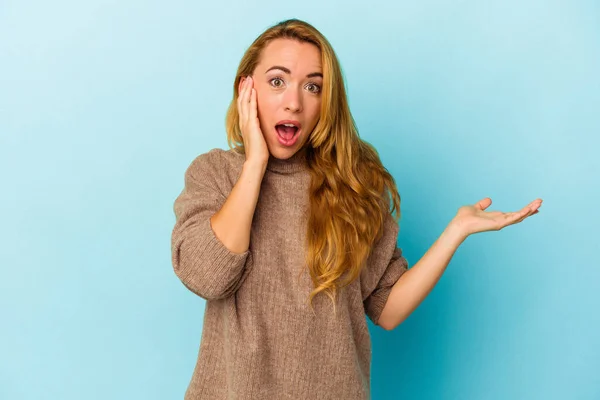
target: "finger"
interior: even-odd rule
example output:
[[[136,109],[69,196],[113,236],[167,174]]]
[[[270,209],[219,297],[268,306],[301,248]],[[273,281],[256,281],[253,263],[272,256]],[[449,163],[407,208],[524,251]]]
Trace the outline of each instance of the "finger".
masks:
[[[488,208],[492,203],[492,200],[488,197],[485,198],[479,201],[474,206],[480,210],[484,210]]]
[[[244,120],[246,124],[247,122],[251,116],[252,111],[251,107],[252,87],[253,85],[249,76],[246,81],[246,85],[244,93],[244,97],[242,101],[242,106],[244,114]]]
[[[246,77],[241,77],[239,82],[238,85],[238,97],[239,99],[239,95],[242,91],[244,86],[245,78]]]
[[[243,129],[243,127],[245,119],[244,112],[241,100],[241,95],[239,99],[238,97],[237,110],[238,108],[238,122],[240,130],[241,132]]]
[[[255,88],[251,88],[251,97],[250,104],[249,117],[252,121],[253,120],[258,117],[257,116],[257,96]]]
[[[250,103],[251,99],[251,93],[253,86],[253,82],[251,77],[248,77],[247,80],[247,96],[245,100],[248,103]]]
[[[506,224],[514,224],[518,223],[522,221],[529,216],[537,213],[537,209],[541,203],[541,199],[537,199],[532,202],[520,210],[521,211],[507,213],[504,215]]]
[[[246,106],[245,111],[249,111],[247,105],[250,103],[251,99],[251,92],[253,85],[253,84],[250,77],[249,76],[246,80],[243,103],[245,103],[244,105]]]
[[[539,199],[537,199],[533,201],[528,204],[528,207],[532,208],[536,208],[540,206],[542,202],[542,200],[538,198]]]
[[[508,224],[513,224],[518,222],[527,216],[530,211],[529,207],[525,207],[525,208],[517,212],[513,212],[507,213],[505,215],[505,222]]]
[[[248,102],[247,98],[247,94],[249,85],[248,86],[248,82],[247,78],[244,82],[244,83],[243,87],[238,99],[238,108],[240,115],[240,122],[243,123],[247,118],[247,108],[246,106]]]
[[[242,104],[244,95],[244,91],[246,87],[245,81],[243,81],[243,82],[240,86],[240,88],[237,101],[238,111],[240,114],[241,117],[242,111]]]
[[[539,211],[529,208],[525,213],[521,213],[521,216],[513,223],[519,223],[530,216],[537,213]]]
[[[516,219],[520,218],[530,212],[531,210],[528,206],[525,207],[519,211],[514,212],[510,212],[506,214],[507,219]]]

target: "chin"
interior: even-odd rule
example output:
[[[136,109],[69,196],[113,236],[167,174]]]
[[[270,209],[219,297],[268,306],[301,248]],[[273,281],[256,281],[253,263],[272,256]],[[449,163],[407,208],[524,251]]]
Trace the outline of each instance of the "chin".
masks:
[[[296,153],[302,148],[302,144],[300,138],[299,138],[298,142],[294,145],[290,147],[284,146],[275,139],[275,143],[269,147],[269,151],[271,155],[279,159],[287,159],[291,157]]]
[[[294,147],[292,148],[283,148],[278,144],[274,149],[270,150],[270,154],[274,157],[283,160],[287,159],[291,157],[296,153],[298,149]]]

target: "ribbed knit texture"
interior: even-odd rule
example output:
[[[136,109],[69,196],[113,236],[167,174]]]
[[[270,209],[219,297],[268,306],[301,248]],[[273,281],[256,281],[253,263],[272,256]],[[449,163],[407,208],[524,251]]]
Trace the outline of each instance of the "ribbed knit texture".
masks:
[[[210,217],[220,209],[241,174],[245,155],[216,148],[195,158],[185,172],[185,187],[174,203],[176,221],[172,234],[172,262],[175,273],[186,287],[206,301],[203,328],[197,362],[185,395],[185,400],[198,399],[320,399],[370,399],[371,344],[366,315],[376,324],[393,285],[407,269],[408,263],[396,245],[399,228],[390,213],[386,220],[383,237],[375,244],[366,266],[358,279],[338,292],[337,316],[333,314],[333,306],[329,297],[322,292],[313,299],[315,314],[305,301],[313,288],[304,260],[306,229],[309,202],[308,193],[310,178],[304,154],[298,153],[288,160],[270,159],[263,180],[252,224],[249,250],[240,255],[229,251],[215,235],[210,224]],[[305,272],[297,279],[300,270]]]

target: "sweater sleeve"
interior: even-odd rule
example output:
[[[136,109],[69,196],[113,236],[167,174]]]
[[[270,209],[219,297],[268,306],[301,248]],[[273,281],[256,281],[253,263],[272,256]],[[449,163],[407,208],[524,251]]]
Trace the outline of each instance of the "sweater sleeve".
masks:
[[[363,302],[366,314],[374,324],[378,325],[379,319],[393,286],[397,281],[408,269],[408,263],[406,259],[402,254],[402,250],[397,245],[397,238],[399,227],[389,214],[384,227],[384,233],[382,238],[376,243],[368,264],[361,277],[361,285],[363,296]]]
[[[224,298],[232,295],[241,285],[252,265],[252,255],[249,249],[240,254],[230,251],[216,236],[210,224],[210,217],[221,208],[227,198],[219,188],[226,187],[219,149],[214,149],[206,153],[202,154],[192,161],[185,173],[183,190],[173,203],[176,220],[171,239],[172,263],[176,275],[187,288],[199,296],[207,300]]]

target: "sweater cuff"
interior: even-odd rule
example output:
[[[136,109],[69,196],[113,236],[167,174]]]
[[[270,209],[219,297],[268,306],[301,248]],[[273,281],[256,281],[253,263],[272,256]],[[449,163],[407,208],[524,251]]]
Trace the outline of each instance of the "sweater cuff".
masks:
[[[230,275],[232,268],[235,270],[237,266],[243,266],[250,252],[249,248],[243,253],[235,253],[228,249],[215,234],[210,223],[210,217],[202,220],[197,228],[201,234],[202,240],[199,240],[195,248],[190,250],[190,258],[194,260],[203,259],[211,261],[211,267],[204,270],[211,273],[206,275],[222,277]],[[211,276],[205,276],[207,279]]]
[[[379,319],[384,308],[388,298],[392,290],[392,287],[385,287],[378,290],[377,293],[373,294],[369,302],[369,305],[374,324],[379,325]]]

